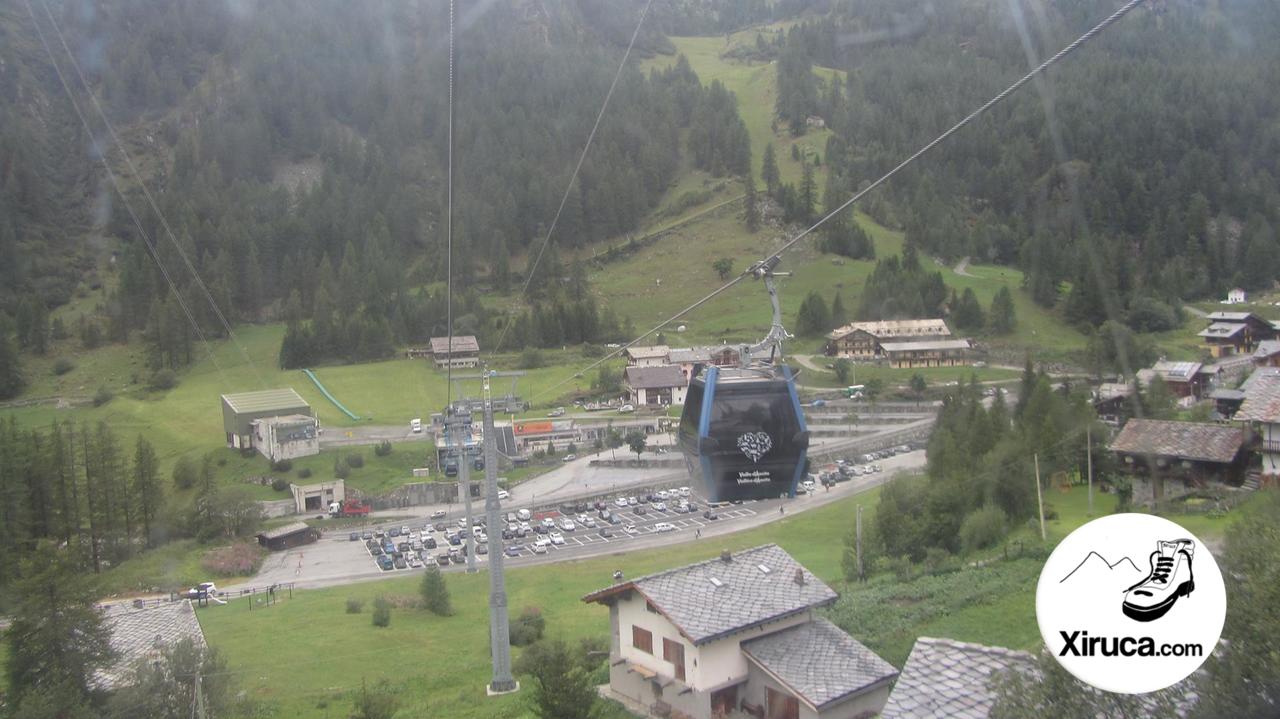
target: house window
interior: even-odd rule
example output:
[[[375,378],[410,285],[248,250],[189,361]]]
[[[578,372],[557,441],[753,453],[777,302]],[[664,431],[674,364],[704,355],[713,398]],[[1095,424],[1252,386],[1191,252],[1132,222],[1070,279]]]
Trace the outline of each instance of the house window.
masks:
[[[775,690],[771,687],[767,687],[767,719],[799,719],[799,705],[797,697]]]
[[[653,637],[651,632],[645,629],[633,625],[633,629],[632,644],[635,648],[653,655]]]
[[[737,685],[733,685],[713,692],[711,696],[711,708],[713,715],[727,716],[737,708]]]
[[[663,641],[663,656],[664,660],[673,664],[675,678],[682,681],[686,680],[684,647],[682,643],[664,638]]]

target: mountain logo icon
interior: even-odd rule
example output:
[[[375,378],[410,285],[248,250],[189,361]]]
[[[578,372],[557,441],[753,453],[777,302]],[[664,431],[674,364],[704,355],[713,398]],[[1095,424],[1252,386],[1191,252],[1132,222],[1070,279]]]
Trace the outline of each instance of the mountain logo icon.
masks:
[[[1058,582],[1063,583],[1077,575],[1084,576],[1095,576],[1109,572],[1114,572],[1118,575],[1126,575],[1141,576],[1143,573],[1132,559],[1126,556],[1119,559],[1114,562],[1110,562],[1103,556],[1095,551],[1090,551],[1082,561]]]

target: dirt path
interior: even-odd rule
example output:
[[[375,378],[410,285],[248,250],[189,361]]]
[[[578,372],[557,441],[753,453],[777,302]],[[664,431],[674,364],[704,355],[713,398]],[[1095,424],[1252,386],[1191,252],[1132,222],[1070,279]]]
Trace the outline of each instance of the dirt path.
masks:
[[[953,268],[955,273],[960,276],[969,277],[975,277],[977,276],[967,272],[967,268],[971,258],[967,256],[960,260],[958,264]]]

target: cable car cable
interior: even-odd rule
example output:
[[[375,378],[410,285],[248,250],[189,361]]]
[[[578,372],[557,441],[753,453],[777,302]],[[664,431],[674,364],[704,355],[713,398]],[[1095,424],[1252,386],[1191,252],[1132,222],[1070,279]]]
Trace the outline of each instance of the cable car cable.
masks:
[[[141,222],[124,192],[119,179],[111,167],[104,152],[100,151],[92,130],[63,73],[48,43],[30,0],[24,0],[39,39],[49,58],[55,72],[73,108],[101,161],[111,184],[120,198],[165,281],[205,349],[211,362],[218,374],[224,387],[229,386],[223,369],[217,360],[212,348],[171,276],[161,260],[158,249]]]
[[[453,298],[452,273],[453,209],[453,156],[454,144],[453,129],[455,113],[454,106],[455,13],[454,0],[449,0],[448,85],[447,152],[446,248],[446,327],[447,331],[446,400],[446,414],[452,402],[453,332],[452,302]]]
[[[563,194],[556,212],[538,253],[526,271],[525,282],[517,301],[522,300],[526,295],[543,255],[546,251],[567,201],[573,189],[580,171],[618,83],[652,2],[648,0],[645,5],[607,93]],[[510,316],[491,354],[499,352],[516,317]]]
[[[768,256],[764,262],[774,261],[782,254],[834,217],[980,116],[1037,76],[1070,54],[1124,16],[1145,0],[1129,0],[1128,2],[1054,55],[1046,60],[894,167],[875,181],[821,218],[811,226],[797,234]],[[721,294],[748,277],[757,264],[727,282],[707,295],[669,317],[651,329],[580,370],[573,375],[534,394],[532,400],[561,387],[613,358],[650,335]]]
[[[117,148],[120,152],[148,203],[158,219],[166,235],[191,274],[196,284],[231,340],[247,363],[262,386],[267,388],[267,382],[248,352],[238,339],[229,322],[215,300],[187,254],[178,242],[168,222],[142,178],[141,174],[88,83],[57,22],[48,5],[47,0],[39,0],[87,95]],[[86,132],[91,132],[86,124]]]

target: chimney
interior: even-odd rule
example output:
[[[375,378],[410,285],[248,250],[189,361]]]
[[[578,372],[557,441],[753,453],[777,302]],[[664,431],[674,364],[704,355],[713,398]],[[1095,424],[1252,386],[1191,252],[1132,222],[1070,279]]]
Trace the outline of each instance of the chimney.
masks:
[[[799,586],[804,586],[806,582],[804,575],[803,568],[797,567],[795,571],[794,578],[794,582]]]
[[[732,560],[732,556],[729,550],[723,549],[720,555],[720,560],[725,563],[730,563]]]

